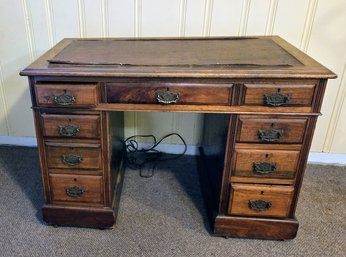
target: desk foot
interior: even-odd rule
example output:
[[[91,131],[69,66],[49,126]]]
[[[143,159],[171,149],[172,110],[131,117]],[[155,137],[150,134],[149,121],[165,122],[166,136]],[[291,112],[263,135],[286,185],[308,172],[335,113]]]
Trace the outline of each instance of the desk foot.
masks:
[[[285,240],[292,239],[296,237],[299,225],[298,221],[295,219],[285,220],[273,219],[236,217],[218,215],[215,220],[214,231],[215,234],[223,236],[226,238],[231,237],[254,238],[260,239],[264,239]]]
[[[43,214],[43,220],[48,224],[55,226],[71,226],[85,227],[96,228],[111,228],[114,224],[115,221],[113,209],[82,208],[78,208],[66,207],[46,205],[42,208]]]

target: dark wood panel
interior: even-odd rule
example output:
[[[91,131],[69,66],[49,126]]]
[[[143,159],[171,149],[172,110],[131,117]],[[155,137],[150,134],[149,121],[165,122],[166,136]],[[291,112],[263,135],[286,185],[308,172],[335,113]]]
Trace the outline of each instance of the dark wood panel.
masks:
[[[239,115],[239,126],[238,133],[237,142],[250,143],[302,143],[307,122],[308,118],[287,116],[286,117],[280,116],[263,116]],[[261,131],[267,134],[272,131],[277,132],[283,132],[279,135],[275,136],[276,139],[271,142],[263,141],[259,135]]]
[[[224,171],[228,169],[226,166],[228,162],[224,159],[228,158],[230,149],[229,145],[228,136],[230,124],[233,120],[231,115],[219,114],[205,114],[204,118],[203,139],[201,149],[201,155],[198,161],[202,191],[205,197],[205,202],[208,207],[209,215],[211,218],[220,210],[223,201],[221,198],[221,194],[223,194],[223,181],[229,179],[223,177],[228,175]]]
[[[257,185],[247,184],[241,184],[231,183],[231,193],[229,205],[228,213],[232,215],[237,215],[259,217],[288,217],[289,212],[291,205],[294,187],[286,186]],[[252,206],[251,201],[253,204]]]
[[[51,192],[51,200],[54,202],[58,201],[62,201],[79,203],[103,203],[103,181],[102,176],[75,175],[56,174],[50,174],[49,177]]]
[[[77,169],[101,169],[101,150],[99,144],[90,144],[68,143],[60,143],[46,142],[47,167],[52,168]],[[69,156],[72,160],[69,162],[73,164],[68,164],[69,160],[68,161]],[[82,159],[76,163],[75,158]]]
[[[212,85],[213,84],[205,85],[191,84],[175,85],[164,83],[146,83],[106,83],[106,98],[108,103],[126,103],[149,104],[158,103],[157,95],[168,91],[178,96],[176,103],[180,104],[213,105],[230,105],[231,93],[231,85],[224,85],[220,84]]]
[[[41,118],[43,133],[44,137],[60,137],[83,138],[100,138],[100,117],[96,115],[83,115],[61,114],[50,114],[42,113]],[[69,125],[73,129],[67,130]]]

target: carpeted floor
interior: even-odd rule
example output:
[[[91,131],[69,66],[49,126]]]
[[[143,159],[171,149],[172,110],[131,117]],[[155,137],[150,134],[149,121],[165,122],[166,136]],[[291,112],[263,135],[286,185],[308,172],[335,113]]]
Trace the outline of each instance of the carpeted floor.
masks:
[[[0,256],[146,256],[150,257],[161,256],[242,256],[246,257],[259,256],[320,256],[327,257],[346,256],[346,167],[308,165],[297,213],[297,217],[301,225],[296,239],[288,241],[252,240],[248,239],[227,239],[210,236],[201,197],[195,164],[195,158],[186,156],[182,159],[160,164],[154,176],[148,179],[140,178],[137,171],[127,169],[125,178],[118,219],[116,227],[110,230],[62,227],[56,228],[43,224],[40,209],[43,202],[36,148],[0,146]]]

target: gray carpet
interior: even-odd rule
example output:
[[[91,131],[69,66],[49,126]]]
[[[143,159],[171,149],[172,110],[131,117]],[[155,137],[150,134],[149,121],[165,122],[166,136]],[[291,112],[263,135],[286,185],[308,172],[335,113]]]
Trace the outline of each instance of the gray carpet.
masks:
[[[62,227],[56,228],[43,224],[40,209],[43,202],[36,148],[0,146],[0,256],[7,256],[161,256],[250,256],[346,256],[346,167],[309,165],[307,171],[296,216],[300,222],[300,228],[296,239],[289,241],[252,240],[248,239],[227,239],[210,236],[200,192],[194,157],[189,157],[160,164],[153,178],[148,179],[140,178],[137,171],[127,169],[116,229],[104,230]]]

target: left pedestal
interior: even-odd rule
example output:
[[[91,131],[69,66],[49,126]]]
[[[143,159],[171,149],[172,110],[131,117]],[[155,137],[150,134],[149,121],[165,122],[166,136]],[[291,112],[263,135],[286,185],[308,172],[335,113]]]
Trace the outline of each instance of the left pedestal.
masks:
[[[93,110],[101,97],[99,89],[100,85],[96,83],[85,83],[50,81],[32,81],[31,86],[33,99],[35,123],[37,136],[42,179],[45,196],[45,205],[43,209],[43,219],[47,224],[104,228],[112,227],[115,222],[118,205],[120,198],[123,174],[123,147],[122,143],[123,135],[123,113],[119,112],[113,114]]]

